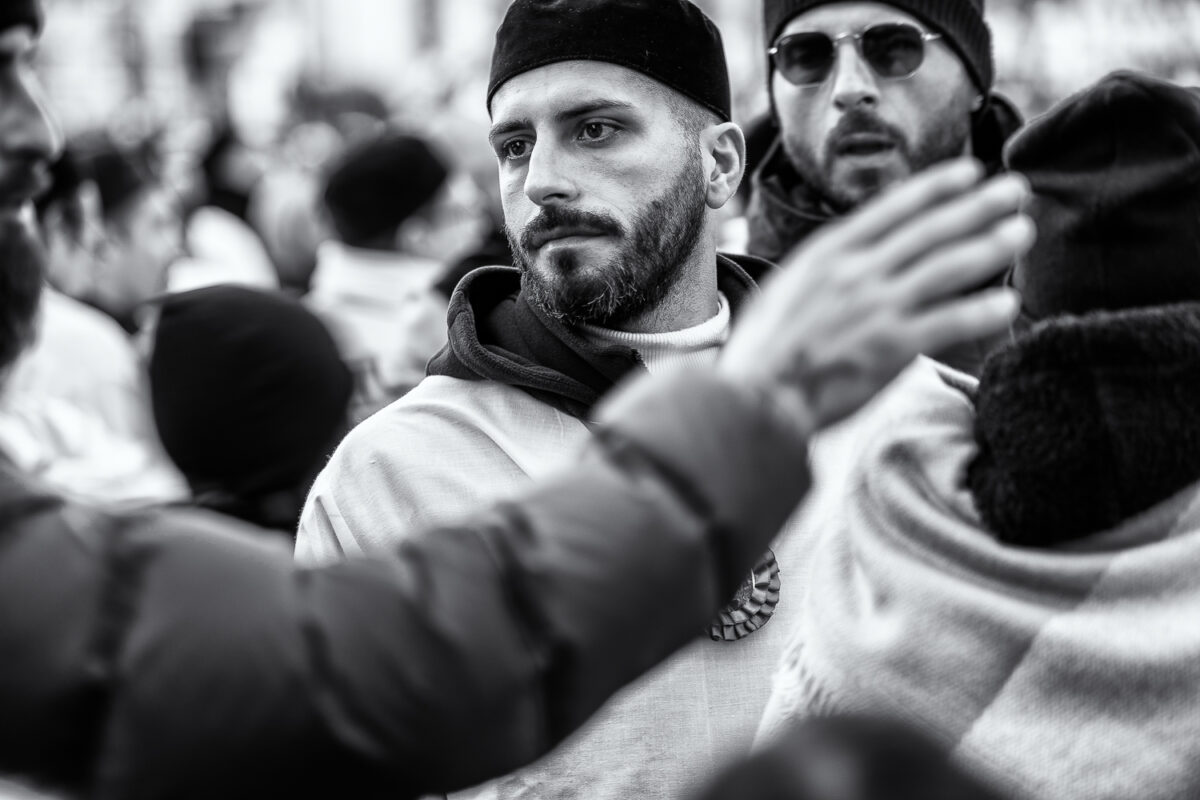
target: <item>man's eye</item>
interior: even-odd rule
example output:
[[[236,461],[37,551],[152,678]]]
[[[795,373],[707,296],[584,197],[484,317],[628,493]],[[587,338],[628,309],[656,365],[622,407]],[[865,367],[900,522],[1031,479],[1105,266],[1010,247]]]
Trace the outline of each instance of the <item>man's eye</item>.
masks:
[[[507,159],[520,159],[528,155],[530,142],[518,139],[507,142],[501,147],[503,157]]]
[[[580,132],[580,138],[584,140],[591,140],[595,141],[604,139],[611,135],[616,130],[615,126],[609,123],[597,122],[590,122],[583,125]]]

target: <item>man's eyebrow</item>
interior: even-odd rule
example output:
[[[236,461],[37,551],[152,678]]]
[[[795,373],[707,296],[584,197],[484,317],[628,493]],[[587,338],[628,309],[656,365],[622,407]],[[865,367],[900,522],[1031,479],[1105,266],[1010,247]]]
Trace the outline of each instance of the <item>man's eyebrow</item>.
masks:
[[[555,121],[560,122],[568,121],[586,115],[603,111],[625,111],[634,110],[636,106],[628,101],[602,98],[582,102],[564,109],[554,115]],[[494,126],[489,133],[489,141],[494,142],[502,136],[521,130],[526,130],[534,126],[529,119],[520,119],[500,123]]]

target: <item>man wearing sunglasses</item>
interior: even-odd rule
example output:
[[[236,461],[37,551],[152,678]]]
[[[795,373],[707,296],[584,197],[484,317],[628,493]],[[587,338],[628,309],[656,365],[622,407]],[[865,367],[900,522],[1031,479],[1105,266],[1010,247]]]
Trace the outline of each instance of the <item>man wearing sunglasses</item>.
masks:
[[[993,171],[999,170],[1002,145],[1021,122],[1008,102],[992,94],[993,66],[990,32],[983,18],[983,0],[890,0],[886,2],[831,2],[827,0],[764,0],[764,15],[769,57],[769,92],[780,135],[752,179],[753,194],[749,212],[750,252],[776,262],[823,224],[860,205],[883,189],[937,162],[972,153]]]

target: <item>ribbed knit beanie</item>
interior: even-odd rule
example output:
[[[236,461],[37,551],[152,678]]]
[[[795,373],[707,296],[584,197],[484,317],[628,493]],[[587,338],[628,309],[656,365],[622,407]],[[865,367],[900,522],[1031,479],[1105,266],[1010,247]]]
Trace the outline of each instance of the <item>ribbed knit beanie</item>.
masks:
[[[394,232],[403,222],[429,202],[446,181],[449,173],[447,166],[428,143],[419,137],[397,132],[389,132],[353,147],[339,158],[330,171],[324,190],[324,202],[340,238],[351,246],[360,246]]]
[[[984,0],[882,0],[887,4],[908,13],[942,35],[959,56],[976,86],[985,95],[990,94],[994,79],[994,66],[991,33],[984,20]],[[796,16],[818,6],[828,5],[842,0],[764,0],[765,41],[770,48],[789,21]]]
[[[22,24],[28,25],[36,31],[40,32],[43,22],[43,15],[41,4],[36,0],[0,0],[0,31]]]
[[[326,326],[298,301],[284,295],[225,284],[170,296],[162,307],[148,369],[155,422],[167,452],[197,492],[222,491],[245,500],[290,488],[313,474],[345,428],[353,381]]]
[[[732,106],[730,85],[722,39],[717,27],[696,6],[686,0],[515,0],[508,10],[496,34],[487,98],[489,112],[494,94],[507,81],[520,74],[545,65],[570,60],[591,60],[613,63],[646,75],[715,112],[724,121],[731,120]]]
[[[1014,265],[1013,282],[1022,295],[1024,316],[1036,320],[1063,313],[1079,314],[1102,309],[1115,310],[1200,300],[1200,91],[1134,72],[1122,71],[1109,75],[1090,88],[1066,100],[1030,124],[1010,142],[1004,157],[1009,169],[1026,175],[1033,190],[1028,212],[1040,231],[1035,245]]]

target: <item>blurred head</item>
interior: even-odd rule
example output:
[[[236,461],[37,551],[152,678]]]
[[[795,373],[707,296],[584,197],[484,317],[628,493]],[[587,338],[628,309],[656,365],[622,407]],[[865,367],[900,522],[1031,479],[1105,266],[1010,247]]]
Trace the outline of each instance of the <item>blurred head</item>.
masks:
[[[331,168],[323,194],[325,207],[338,239],[354,247],[403,252],[424,258],[448,261],[479,240],[484,224],[479,193],[464,174],[453,173],[442,157],[421,137],[392,131],[352,146]]]
[[[155,419],[164,446],[202,503],[271,527],[293,527],[309,484],[346,427],[353,380],[325,326],[299,302],[279,294],[229,285],[211,287],[170,296],[163,302],[149,364],[150,387]]]
[[[91,287],[95,280],[96,260],[100,254],[103,235],[103,217],[99,192],[95,182],[85,176],[76,152],[68,147],[51,168],[52,183],[50,188],[37,199],[37,214],[46,251],[46,278],[52,286],[72,297],[83,299],[91,296]]]
[[[899,723],[880,719],[849,717],[828,717],[805,722],[771,746],[730,769],[698,796],[697,800],[935,800],[1000,800],[1000,796],[952,764],[945,751],[916,730]]]
[[[826,0],[764,0],[768,49],[772,49],[768,87],[779,122],[783,149],[799,176],[838,212],[852,209],[887,187],[935,163],[971,152],[971,114],[983,107],[990,92],[993,72],[990,33],[982,18],[983,0],[895,0],[891,2],[830,2]]]
[[[497,157],[505,223],[513,254],[531,298],[549,313],[571,323],[586,322],[619,327],[655,308],[674,289],[693,263],[716,263],[713,213],[730,199],[743,176],[745,145],[741,130],[729,121],[729,87],[721,39],[715,27],[697,8],[682,0],[516,0],[498,30],[489,88],[490,140]]]
[[[118,319],[128,317],[132,310],[165,290],[167,268],[183,254],[183,226],[175,195],[156,177],[146,156],[105,143],[89,153],[85,168],[98,187],[104,222],[104,241],[96,265],[90,300]]]
[[[1143,74],[1125,71],[1111,74],[1030,123],[1011,142],[1005,153],[1005,166],[1028,177],[1032,191],[1027,211],[1040,232],[1034,246],[1014,265],[1013,282],[1022,295],[1023,318],[1030,322],[1062,315],[1200,301],[1200,92]]]
[[[0,250],[12,256],[3,260],[0,331],[0,369],[7,369],[26,342],[36,313],[36,299],[41,279],[41,261],[39,248],[26,211],[32,198],[49,185],[48,169],[61,147],[60,135],[47,114],[39,85],[32,71],[31,62],[41,29],[41,8],[35,0],[13,0],[0,5]]]

